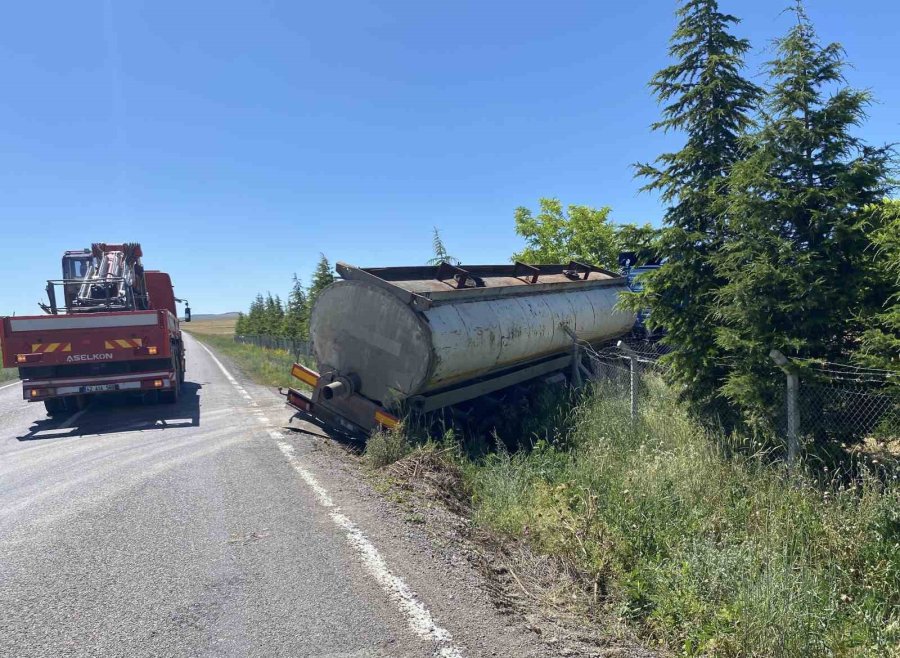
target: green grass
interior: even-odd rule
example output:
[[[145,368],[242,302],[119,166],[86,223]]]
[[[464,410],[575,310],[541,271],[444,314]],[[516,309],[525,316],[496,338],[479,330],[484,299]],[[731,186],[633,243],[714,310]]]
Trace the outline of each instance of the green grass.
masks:
[[[13,380],[18,379],[18,370],[14,368],[12,369],[0,368],[0,382],[12,381]],[[0,357],[2,357],[2,348],[0,348]]]
[[[232,337],[220,335],[207,334],[191,331],[192,335],[218,353],[223,354],[232,360],[245,374],[258,383],[270,386],[295,387],[303,385],[296,379],[290,376],[290,372],[294,362],[293,356],[286,351],[266,349],[250,345],[235,343]]]
[[[868,473],[852,484],[806,475],[789,476],[746,441],[706,433],[688,416],[661,382],[652,382],[649,400],[636,423],[631,423],[624,399],[601,391],[578,407],[567,425],[574,429],[564,442],[539,441],[532,451],[500,452],[463,466],[474,497],[476,522],[515,540],[526,536],[532,547],[569,565],[585,592],[599,592],[598,604],[632,627],[651,644],[660,644],[682,655],[741,656],[900,656],[900,486],[892,473]]]

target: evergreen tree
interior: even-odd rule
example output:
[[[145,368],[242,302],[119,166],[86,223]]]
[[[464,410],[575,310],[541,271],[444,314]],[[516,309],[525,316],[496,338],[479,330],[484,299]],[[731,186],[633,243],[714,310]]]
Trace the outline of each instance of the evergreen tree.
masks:
[[[238,315],[235,326],[235,334],[239,336],[247,334],[247,320],[246,316],[243,312],[239,312]]]
[[[774,347],[793,357],[846,360],[861,329],[853,321],[863,313],[871,284],[867,279],[871,249],[865,206],[879,203],[886,193],[891,150],[867,146],[850,131],[863,120],[870,93],[842,86],[833,92],[832,88],[843,83],[844,56],[840,44],[821,46],[800,2],[793,8],[797,21],[786,36],[776,41],[776,58],[766,65],[772,84],[766,101],[762,127],[748,139],[753,153],[732,168],[729,207],[733,236],[715,260],[717,274],[728,282],[717,292],[718,344],[730,352],[730,369],[723,392],[750,413],[780,404],[777,384],[780,380],[767,354]]]
[[[873,281],[879,281],[878,274],[880,274],[881,290],[876,289],[875,300],[870,306],[872,312],[862,317],[862,324],[866,328],[862,334],[860,347],[853,356],[863,366],[889,370],[898,374],[889,380],[896,386],[900,386],[900,200],[887,200],[882,203],[868,208],[867,212],[874,216],[873,229],[870,236],[876,248],[871,253],[872,259]],[[878,299],[884,300],[879,304]]]
[[[710,257],[722,246],[727,237],[724,196],[727,178],[734,163],[742,157],[741,136],[752,124],[751,113],[762,92],[742,76],[743,58],[751,45],[731,34],[730,28],[739,22],[736,17],[720,12],[716,0],[686,0],[676,11],[679,21],[670,43],[669,54],[676,62],[658,72],[649,83],[662,106],[662,119],[653,125],[653,130],[678,131],[686,136],[682,150],[662,154],[654,164],[637,164],[637,175],[649,180],[643,189],[657,191],[668,206],[665,216],[666,229],[659,243],[659,254],[666,262],[659,270],[644,276],[645,292],[626,301],[634,308],[652,307],[651,323],[666,330],[666,342],[675,348],[667,357],[673,379],[685,385],[686,394],[697,403],[714,399],[725,373],[721,366],[723,354],[711,323],[713,302],[724,281],[714,273]]]
[[[314,304],[316,299],[323,289],[334,282],[335,278],[332,267],[325,255],[320,253],[320,258],[314,272],[311,284],[307,294],[309,310],[311,310]]]
[[[292,281],[292,288],[288,298],[283,321],[283,335],[294,340],[306,340],[308,336],[308,304],[307,295],[298,276],[294,273]]]
[[[257,294],[250,306],[246,320],[246,335],[263,335],[265,328],[265,300],[261,294]]]
[[[432,265],[438,265],[442,262],[446,262],[453,265],[459,265],[460,261],[456,258],[450,255],[447,251],[440,235],[438,228],[434,226],[433,231],[433,241],[432,239],[434,257],[428,260],[425,264]]]
[[[271,293],[267,293],[265,301],[263,327],[263,335],[274,336],[279,336],[283,325],[284,313],[282,302],[278,296],[273,297]]]

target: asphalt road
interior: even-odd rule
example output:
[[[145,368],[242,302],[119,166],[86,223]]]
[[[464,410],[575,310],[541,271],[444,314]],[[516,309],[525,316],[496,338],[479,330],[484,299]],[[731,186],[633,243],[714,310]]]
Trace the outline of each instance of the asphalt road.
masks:
[[[286,430],[289,414],[273,391],[250,384],[188,337],[187,385],[178,405],[139,406],[119,401],[95,403],[75,417],[47,419],[42,405],[23,402],[18,385],[0,389],[0,656],[429,656],[548,655],[493,610],[466,568],[431,550],[426,540],[390,516],[369,489],[318,449],[309,435]]]

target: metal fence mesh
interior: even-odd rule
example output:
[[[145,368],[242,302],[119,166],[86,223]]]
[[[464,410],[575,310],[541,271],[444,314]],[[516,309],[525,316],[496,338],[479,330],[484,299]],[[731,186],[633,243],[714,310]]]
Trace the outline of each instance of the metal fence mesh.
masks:
[[[311,353],[311,345],[309,341],[295,339],[277,336],[263,335],[234,335],[234,341],[238,343],[252,345],[263,348],[284,350],[296,356],[309,356]]]
[[[799,374],[796,404],[799,418],[799,434],[805,441],[856,441],[872,437],[881,440],[900,439],[900,380],[897,373],[845,364],[827,363],[812,364],[796,362],[791,364]],[[595,348],[585,344],[580,346],[593,379],[612,391],[619,391],[624,396],[633,397],[632,408],[636,413],[644,403],[651,380],[650,375],[666,375],[666,368],[660,357],[666,352],[657,344],[642,342],[638,343],[622,343]],[[779,434],[787,434],[788,388],[783,374],[772,384],[776,390],[776,398],[783,402],[773,409],[766,425]],[[736,410],[725,400],[721,400],[718,409],[711,410],[711,418],[736,417]]]

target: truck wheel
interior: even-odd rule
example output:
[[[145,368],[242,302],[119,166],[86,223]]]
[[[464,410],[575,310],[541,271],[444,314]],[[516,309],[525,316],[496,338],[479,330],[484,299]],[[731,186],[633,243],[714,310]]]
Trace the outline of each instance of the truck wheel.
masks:
[[[160,400],[165,403],[169,404],[173,404],[177,403],[180,396],[181,387],[181,383],[183,380],[183,375],[180,361],[176,358],[175,365],[175,376],[172,382],[173,388],[166,391],[160,391]]]
[[[43,401],[48,416],[55,416],[68,412],[68,406],[65,398],[51,398]]]

